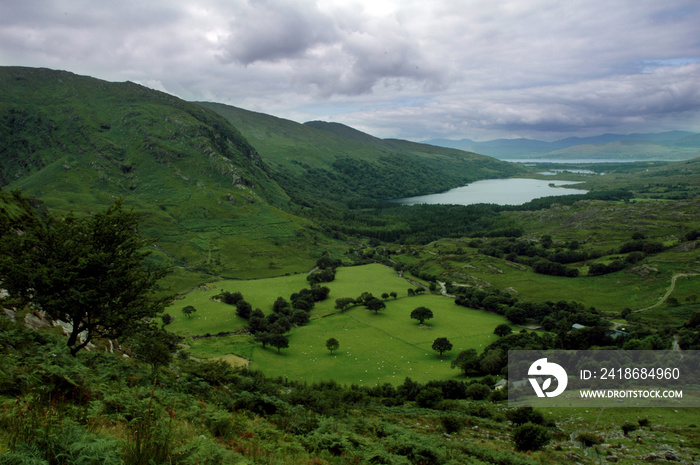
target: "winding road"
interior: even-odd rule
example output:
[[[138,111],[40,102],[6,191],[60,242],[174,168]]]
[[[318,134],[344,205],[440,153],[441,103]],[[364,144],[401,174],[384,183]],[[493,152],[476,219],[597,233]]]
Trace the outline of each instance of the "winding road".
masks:
[[[679,273],[672,276],[671,280],[671,284],[665,295],[655,304],[644,308],[633,311],[635,313],[644,311],[652,309],[658,307],[663,304],[666,300],[672,293],[675,289],[677,279],[683,277],[696,276],[700,275],[700,274],[696,273]]]

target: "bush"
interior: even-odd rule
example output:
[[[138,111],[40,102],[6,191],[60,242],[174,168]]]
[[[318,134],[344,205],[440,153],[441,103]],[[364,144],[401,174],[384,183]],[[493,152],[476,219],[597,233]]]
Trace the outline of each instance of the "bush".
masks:
[[[441,423],[446,432],[446,433],[450,434],[457,433],[463,428],[464,424],[461,418],[457,416],[453,415],[446,415],[441,418]]]
[[[591,432],[585,432],[585,431],[578,434],[575,439],[581,443],[585,447],[590,447],[596,445],[601,444],[605,441],[601,435]]]
[[[543,426],[531,423],[526,423],[514,429],[513,436],[513,440],[517,450],[524,451],[535,451],[540,449],[546,445],[551,439],[548,430]]]
[[[628,436],[629,433],[634,431],[638,429],[638,426],[634,424],[629,423],[625,423],[621,427],[625,436]]]
[[[421,390],[416,397],[415,400],[418,406],[425,408],[434,408],[437,404],[443,400],[442,392],[439,388],[429,387]]]
[[[491,390],[488,386],[479,383],[475,383],[468,386],[466,390],[466,397],[476,400],[482,400],[487,398],[491,394]]]

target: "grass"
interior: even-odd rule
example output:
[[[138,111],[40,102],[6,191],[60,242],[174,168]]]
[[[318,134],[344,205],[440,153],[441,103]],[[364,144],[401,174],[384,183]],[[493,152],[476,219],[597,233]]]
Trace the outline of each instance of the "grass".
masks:
[[[450,368],[450,363],[460,351],[472,348],[480,351],[495,339],[494,328],[505,321],[503,317],[485,312],[457,306],[452,299],[436,295],[406,296],[406,289],[412,286],[389,268],[378,264],[339,268],[334,282],[326,284],[332,290],[328,299],[317,304],[311,312],[312,320],[307,326],[291,329],[290,347],[279,352],[273,348],[264,348],[247,335],[236,335],[214,338],[192,339],[190,336],[235,331],[244,327],[245,321],[235,316],[235,307],[210,300],[222,290],[239,291],[253,306],[269,313],[277,296],[288,298],[290,294],[308,286],[304,274],[257,280],[218,282],[190,292],[167,310],[176,318],[169,330],[188,337],[192,356],[203,358],[221,358],[232,354],[251,360],[250,366],[269,375],[307,381],[333,379],[341,383],[373,385],[386,383],[399,384],[408,376],[421,383],[434,379],[461,378],[460,371]],[[386,300],[387,308],[376,314],[359,305],[340,314],[334,308],[335,299],[342,297],[357,297],[363,292],[371,292],[376,296],[393,291],[405,296]],[[411,310],[424,305],[433,311],[434,317],[421,326],[410,317]],[[453,350],[440,357],[430,348],[437,337],[447,337],[454,345]],[[325,347],[326,340],[332,337],[340,341],[340,348],[332,354]],[[186,305],[192,305],[198,310],[191,319],[178,312]]]

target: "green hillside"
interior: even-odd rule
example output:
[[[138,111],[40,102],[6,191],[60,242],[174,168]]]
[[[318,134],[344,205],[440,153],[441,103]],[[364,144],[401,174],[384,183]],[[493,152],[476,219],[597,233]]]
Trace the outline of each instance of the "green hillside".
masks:
[[[468,152],[399,140],[382,140],[341,124],[315,121],[303,124],[222,104],[199,103],[225,117],[254,145],[276,179],[299,204],[313,206],[329,201],[346,204],[359,198],[380,200],[439,192],[480,179],[511,176],[523,172],[522,167]]]
[[[217,276],[240,278],[263,277],[308,270],[323,249],[343,250],[347,247],[320,234],[309,218],[340,219],[346,206],[368,199],[379,200],[444,190],[483,178],[508,176],[522,171],[521,167],[470,153],[396,140],[381,140],[342,125],[316,122],[303,125],[267,115],[216,104],[195,104],[130,82],[112,83],[63,71],[3,66],[0,73],[0,187],[6,190],[17,188],[39,199],[55,212],[90,212],[106,206],[119,197],[146,216],[145,233],[160,238],[156,257],[178,268],[188,285]]]
[[[40,199],[53,210],[87,212],[109,204],[119,197],[147,216],[144,226],[149,235],[160,237],[158,257],[181,268],[195,280],[214,274],[229,276],[268,276],[307,269],[313,265],[314,246],[306,246],[317,240],[306,221],[283,210],[290,203],[287,195],[268,174],[267,168],[256,151],[234,127],[213,112],[166,94],[131,83],[110,83],[61,71],[24,68],[0,68],[0,183],[5,190],[17,188]]]

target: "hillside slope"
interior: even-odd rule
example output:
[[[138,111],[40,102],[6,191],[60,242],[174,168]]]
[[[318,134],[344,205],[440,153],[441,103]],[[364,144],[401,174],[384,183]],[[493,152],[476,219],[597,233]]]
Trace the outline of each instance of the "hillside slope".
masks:
[[[4,190],[17,188],[40,199],[57,212],[89,212],[109,204],[119,196],[146,216],[144,226],[148,234],[160,237],[159,258],[189,271],[206,275],[221,274],[227,276],[264,276],[302,270],[313,265],[313,247],[301,247],[313,241],[308,222],[281,210],[290,203],[287,195],[267,173],[267,168],[256,151],[235,128],[217,114],[169,95],[131,83],[111,83],[62,71],[13,67],[0,69],[0,183]]]
[[[484,156],[458,150],[398,140],[382,140],[341,124],[316,121],[303,124],[222,104],[198,103],[226,117],[256,148],[273,175],[299,203],[314,206],[325,201],[347,203],[352,199],[364,198],[377,200],[439,192],[480,179],[511,176],[522,171],[521,167]]]

